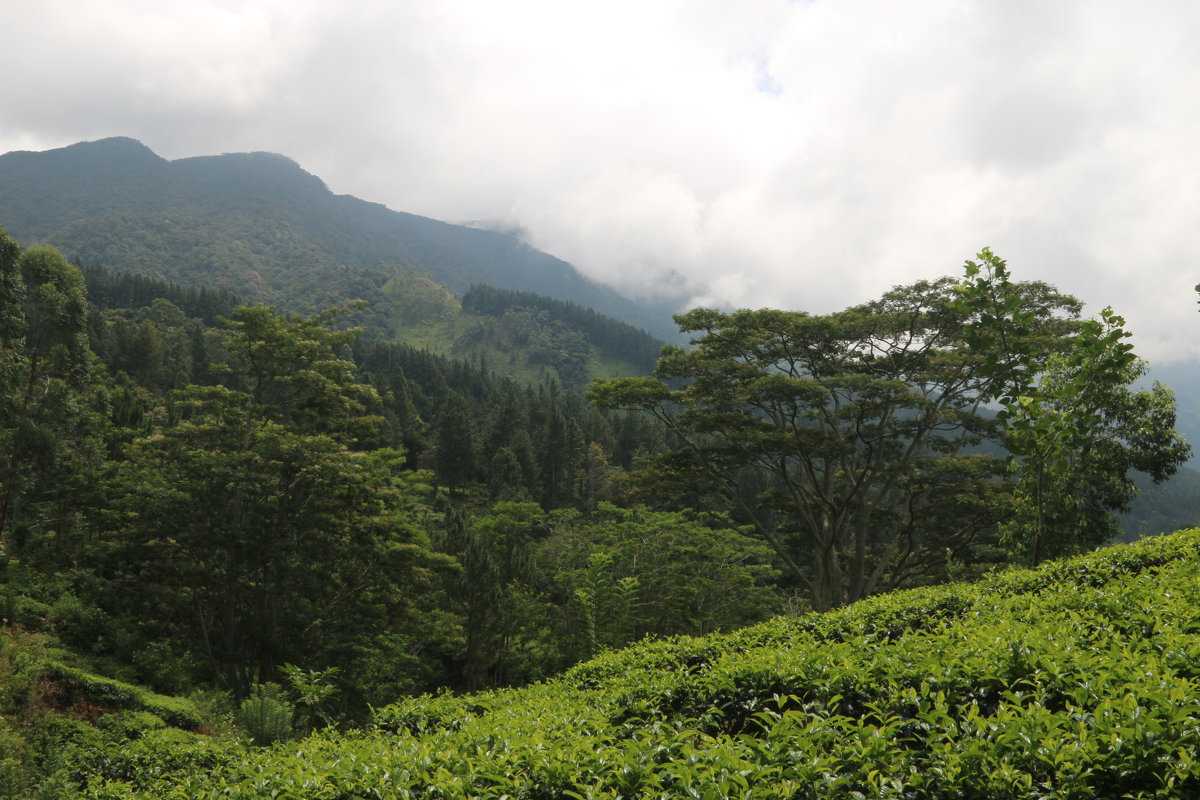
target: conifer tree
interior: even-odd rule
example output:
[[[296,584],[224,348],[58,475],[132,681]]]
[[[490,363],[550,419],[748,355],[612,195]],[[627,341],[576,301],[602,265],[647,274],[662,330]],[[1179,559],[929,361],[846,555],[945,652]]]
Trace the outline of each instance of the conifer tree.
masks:
[[[464,397],[456,391],[447,390],[443,397],[441,412],[438,419],[435,467],[439,481],[454,490],[462,490],[475,476],[477,459],[471,411]]]

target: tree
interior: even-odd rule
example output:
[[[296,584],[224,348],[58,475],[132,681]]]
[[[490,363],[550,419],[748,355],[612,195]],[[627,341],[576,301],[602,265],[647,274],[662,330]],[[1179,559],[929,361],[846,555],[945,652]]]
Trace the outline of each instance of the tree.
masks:
[[[540,431],[538,470],[542,483],[542,489],[539,499],[543,507],[550,509],[569,505],[579,497],[577,478],[585,456],[581,432],[576,421],[577,415],[569,413],[566,403],[560,396],[556,386],[551,385],[551,390],[539,396],[540,409],[543,416],[543,424]]]
[[[770,549],[761,542],[725,527],[715,527],[698,520],[695,514],[657,511],[644,507],[624,508],[602,501],[588,514],[571,508],[557,511],[549,518],[550,535],[538,545],[538,574],[544,576],[554,597],[571,600],[564,639],[576,641],[576,656],[590,657],[598,647],[618,647],[646,635],[705,635],[717,630],[742,627],[777,613],[781,604],[776,588],[780,572],[773,566]]]
[[[469,405],[463,396],[455,391],[447,389],[443,395],[442,409],[437,422],[435,461],[436,472],[440,481],[453,490],[461,490],[474,478],[477,470],[477,460],[473,419]]]
[[[520,678],[530,665],[521,663],[514,653],[519,644],[529,644],[533,639],[524,629],[537,622],[534,606],[544,604],[531,594],[532,544],[543,534],[544,514],[537,504],[528,502],[500,501],[486,514],[468,519],[458,516],[448,547],[463,566],[453,594],[461,604],[465,623],[465,640],[462,658],[463,682],[466,689],[479,689],[489,685],[502,685]]]
[[[1122,319],[1109,307],[1075,327],[1068,346],[1044,359],[1038,357],[1029,316],[1023,312],[1005,262],[985,248],[977,262],[968,262],[955,304],[962,312],[976,312],[977,321],[966,331],[969,344],[990,354],[987,368],[1004,381],[1005,390],[997,396],[1006,447],[1014,455],[1010,470],[1017,474],[1014,515],[1002,526],[1007,547],[1035,565],[1044,557],[1065,555],[1102,544],[1120,533],[1113,511],[1127,511],[1138,492],[1130,472],[1146,472],[1156,484],[1169,478],[1190,455],[1190,447],[1175,430],[1175,403],[1171,391],[1156,381],[1150,391],[1134,391],[1129,387],[1146,372],[1146,364],[1135,355]]]
[[[31,531],[41,526],[63,535],[86,493],[80,475],[98,462],[107,391],[87,338],[88,314],[81,273],[52,248],[36,247],[23,250],[0,227],[0,554],[11,553],[14,533]],[[50,508],[65,503],[62,513],[48,513]]]
[[[363,446],[377,441],[383,424],[382,417],[367,413],[381,405],[376,390],[355,380],[355,364],[340,354],[359,334],[359,329],[337,329],[333,327],[342,315],[362,307],[362,303],[329,309],[308,317],[277,312],[269,305],[238,306],[225,322],[231,333],[225,344],[230,357],[231,385],[248,395],[259,415],[301,432],[327,434],[346,444]]]
[[[947,559],[972,561],[981,531],[993,530],[1005,511],[992,495],[974,492],[996,478],[1001,461],[970,449],[1000,432],[985,404],[1004,393],[1006,374],[991,367],[986,355],[965,346],[964,336],[978,313],[956,307],[955,281],[945,278],[894,289],[876,301],[824,316],[772,310],[724,312],[701,308],[675,318],[683,331],[695,333],[691,349],[665,347],[653,378],[619,379],[595,383],[588,395],[599,407],[640,408],[657,417],[679,437],[683,447],[657,463],[676,476],[704,482],[710,495],[720,494],[771,548],[821,611],[891,587]],[[1055,351],[1080,304],[1042,283],[1025,283],[1013,288],[1032,333],[1024,341],[1034,358]],[[917,511],[936,497],[954,496],[958,505],[954,518]]]
[[[637,599],[638,579],[628,576],[617,580],[612,576],[613,556],[605,552],[594,552],[589,556],[587,568],[583,574],[582,585],[575,590],[575,603],[582,621],[582,646],[579,651],[582,658],[592,658],[604,647],[618,647],[628,643],[631,635],[634,608]]]
[[[107,574],[118,586],[136,587],[128,602],[142,602],[143,625],[194,648],[207,666],[206,677],[218,678],[242,696],[287,662],[310,667],[342,666],[351,682],[377,658],[388,657],[393,673],[407,654],[395,652],[396,632],[420,632],[433,601],[430,591],[453,561],[433,553],[425,532],[412,522],[415,473],[402,471],[403,453],[388,450],[354,451],[378,421],[366,413],[374,391],[347,379],[354,365],[339,360],[333,349],[343,338],[323,326],[332,317],[296,318],[257,308],[236,310],[226,350],[239,356],[227,380],[236,386],[193,387],[172,393],[170,422],[129,444],[112,486],[117,517]],[[411,675],[405,689],[420,688],[422,681]],[[406,684],[399,674],[391,683]]]

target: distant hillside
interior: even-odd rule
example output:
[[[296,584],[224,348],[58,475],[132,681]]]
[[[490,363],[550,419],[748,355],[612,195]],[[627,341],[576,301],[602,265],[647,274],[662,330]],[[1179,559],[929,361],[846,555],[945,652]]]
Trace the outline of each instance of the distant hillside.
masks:
[[[582,276],[574,267],[507,234],[448,224],[331,192],[324,183],[284,156],[266,153],[244,153],[166,161],[132,138],[112,138],[44,152],[15,152],[0,156],[0,223],[22,244],[48,243],[83,263],[98,263],[111,270],[138,272],[187,285],[220,286],[246,299],[305,310],[382,283],[379,271],[388,266],[419,270],[458,295],[477,284],[530,292],[583,306],[666,337],[675,331],[667,313],[650,310]]]
[[[1163,365],[1151,364],[1150,370],[1143,382],[1147,385],[1156,380],[1171,388],[1175,394],[1178,407],[1176,427],[1193,446],[1193,453],[1188,465],[1195,469],[1200,469],[1200,366],[1194,361],[1184,361]]]
[[[370,299],[367,307],[346,317],[349,325],[365,328],[364,343],[384,345],[398,343],[535,386],[553,380],[566,389],[580,391],[593,379],[650,373],[663,343],[639,329],[577,305],[526,292],[516,292],[475,285],[461,298],[420,271],[387,267],[366,285],[356,285],[354,295]],[[115,309],[145,309],[161,299],[173,304],[188,315],[214,326],[220,317],[228,317],[242,299],[228,290],[184,286],[139,274],[111,272],[99,266],[83,266],[89,302],[100,311]],[[346,298],[328,297],[330,303]]]
[[[1186,527],[1200,526],[1200,471],[1184,466],[1166,482],[1155,486],[1146,474],[1138,473],[1134,479],[1141,493],[1132,503],[1129,513],[1120,515],[1124,541],[1129,542],[1145,536],[1152,536]]]

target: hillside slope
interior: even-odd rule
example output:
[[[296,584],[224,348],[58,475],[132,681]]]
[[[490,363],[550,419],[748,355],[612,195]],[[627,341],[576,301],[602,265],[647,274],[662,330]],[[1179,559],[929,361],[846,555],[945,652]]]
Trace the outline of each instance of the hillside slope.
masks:
[[[602,656],[542,685],[479,695],[418,698],[379,710],[374,730],[320,735],[267,749],[219,748],[199,737],[192,746],[151,733],[131,746],[101,748],[76,764],[76,781],[90,781],[85,797],[525,798],[722,797],[1068,798],[1188,797],[1200,792],[1200,530],[1192,530],[1045,566],[1038,571],[1009,571],[974,585],[951,585],[878,597],[834,613],[783,618],[730,635],[652,642]]]
[[[50,243],[70,257],[118,271],[134,271],[189,285],[215,285],[233,290],[248,301],[264,301],[302,310],[326,297],[331,288],[362,282],[387,265],[418,269],[458,294],[478,283],[571,301],[665,336],[674,332],[667,313],[646,308],[584,277],[572,266],[507,234],[455,225],[400,212],[346,195],[333,195],[322,181],[283,156],[266,153],[243,153],[165,161],[135,139],[112,138],[44,152],[13,152],[0,156],[0,223],[22,244]]]

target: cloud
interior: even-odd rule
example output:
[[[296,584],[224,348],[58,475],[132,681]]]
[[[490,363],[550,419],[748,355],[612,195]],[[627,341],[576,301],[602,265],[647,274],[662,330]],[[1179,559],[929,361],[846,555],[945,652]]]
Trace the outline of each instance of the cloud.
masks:
[[[285,152],[337,190],[450,221],[485,220],[524,229],[532,242],[629,293],[680,295],[696,303],[830,310],[871,298],[894,284],[951,273],[984,244],[1006,257],[1018,277],[1047,280],[1099,307],[1111,304],[1128,318],[1142,352],[1159,359],[1199,356],[1189,235],[1198,213],[1200,56],[1187,38],[1200,22],[1200,8],[1183,0],[1140,5],[1104,0],[1053,3],[853,0],[575,4],[538,0],[490,3],[479,0],[228,2],[100,2],[83,4],[47,0],[8,11],[0,39],[0,71],[22,78],[0,84],[0,150],[47,147],[114,134],[136,136],[167,158],[247,149]]]

